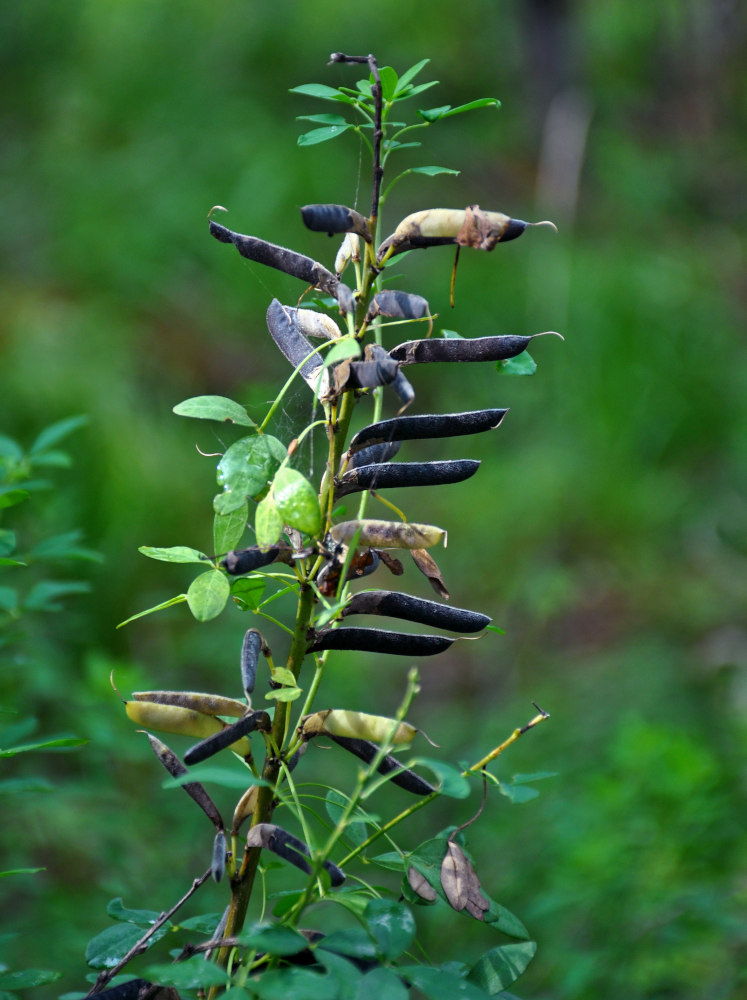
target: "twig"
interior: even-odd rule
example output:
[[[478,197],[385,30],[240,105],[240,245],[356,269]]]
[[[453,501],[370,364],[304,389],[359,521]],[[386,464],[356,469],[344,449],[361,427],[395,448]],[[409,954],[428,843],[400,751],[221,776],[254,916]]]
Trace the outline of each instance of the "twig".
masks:
[[[89,997],[99,993],[124,966],[135,957],[147,950],[147,942],[157,930],[164,925],[211,875],[211,867],[202,876],[195,879],[190,888],[180,900],[169,910],[162,913],[154,923],[115,966],[101,972],[87,995]]]

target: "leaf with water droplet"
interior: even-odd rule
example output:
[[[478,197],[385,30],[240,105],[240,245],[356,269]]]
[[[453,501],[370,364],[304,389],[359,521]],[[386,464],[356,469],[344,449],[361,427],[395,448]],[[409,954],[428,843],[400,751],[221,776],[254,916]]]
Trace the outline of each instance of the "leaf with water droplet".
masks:
[[[230,585],[224,573],[218,570],[212,570],[202,574],[193,580],[187,592],[187,601],[191,612],[198,621],[208,621],[218,616],[224,608],[230,594]]]
[[[224,490],[241,498],[241,503],[247,496],[256,498],[262,493],[287,454],[285,446],[277,439],[269,435],[262,434],[241,438],[228,448],[218,465],[217,480]],[[220,513],[229,513],[226,509],[215,509]]]
[[[311,535],[317,534],[321,527],[321,515],[316,491],[309,481],[300,473],[288,467],[283,467],[276,475],[273,483],[272,494],[275,505],[283,523]]]

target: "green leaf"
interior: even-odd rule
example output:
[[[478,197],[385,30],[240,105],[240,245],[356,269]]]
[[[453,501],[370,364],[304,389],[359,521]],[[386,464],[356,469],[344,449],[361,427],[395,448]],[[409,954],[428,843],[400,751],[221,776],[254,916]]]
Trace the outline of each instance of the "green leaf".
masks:
[[[172,986],[179,990],[194,989],[205,987],[227,985],[228,979],[227,971],[210,962],[206,962],[203,955],[195,955],[190,958],[177,964],[167,964],[150,966],[145,971],[145,977],[163,986]]]
[[[418,965],[400,967],[399,971],[418,990],[431,1000],[453,1000],[457,997],[461,1000],[485,1000],[489,995],[476,985],[448,969],[430,967]]]
[[[439,81],[432,81],[411,88],[405,93],[400,92],[394,100],[405,100],[413,97],[439,84]]]
[[[46,611],[55,612],[63,610],[64,605],[57,599],[71,595],[89,593],[92,587],[89,583],[81,581],[63,581],[43,580],[33,586],[26,596],[23,602],[24,609],[30,611]]]
[[[370,1000],[374,998],[378,1000],[407,1000],[410,994],[408,989],[397,975],[389,968],[380,966],[366,973],[358,984],[358,989],[355,995],[355,1000]]]
[[[21,868],[2,871],[0,873],[0,877],[4,877],[21,874],[33,874],[47,870],[43,866],[38,868]]]
[[[411,172],[430,176],[435,176],[441,174],[459,175],[460,171],[450,168],[435,166],[412,167]]]
[[[236,579],[231,582],[231,596],[237,600],[240,604],[252,610],[257,610],[259,604],[266,588],[266,583],[264,578],[254,576]]]
[[[426,110],[418,110],[418,114],[426,121],[430,123],[436,121],[441,117],[451,108],[450,104]]]
[[[428,758],[418,758],[412,763],[424,765],[436,773],[441,782],[440,793],[446,796],[461,799],[468,797],[471,791],[471,787],[468,780],[462,776],[461,772],[454,766],[439,760]]]
[[[297,699],[303,693],[303,689],[296,687],[287,687],[269,691],[264,697],[268,700],[274,700],[278,702],[291,702]]]
[[[344,125],[334,125],[321,127],[302,134],[298,137],[297,144],[300,146],[308,146],[318,144],[336,138],[354,126],[347,124]]]
[[[373,898],[367,905],[364,918],[381,954],[388,960],[393,960],[409,948],[415,936],[416,925],[412,912],[406,904],[383,898]]]
[[[0,529],[0,556],[8,556],[16,549],[16,537],[15,532],[9,529]]]
[[[375,943],[371,936],[361,927],[351,927],[345,929],[333,931],[325,936],[319,947],[331,952],[360,959],[376,959],[377,951]]]
[[[21,971],[0,973],[0,989],[7,990],[15,990],[32,988],[56,981],[62,976],[62,972],[38,969],[27,969]]]
[[[248,503],[245,499],[240,505],[230,512],[223,514],[215,513],[213,525],[213,537],[214,551],[218,556],[237,548],[242,538],[247,525],[249,513]]]
[[[30,495],[30,491],[23,489],[10,489],[0,493],[0,509],[12,507],[17,505],[26,500]]]
[[[15,610],[18,606],[18,593],[15,588],[3,586],[4,587],[0,587],[0,610],[8,611],[9,612]]]
[[[32,552],[36,559],[62,559],[76,558],[97,561],[101,561],[101,556],[95,552],[78,544],[82,537],[82,533],[79,529],[48,536],[33,547]]]
[[[538,367],[536,363],[526,350],[514,358],[496,361],[496,369],[499,373],[507,375],[534,375]]]
[[[130,923],[118,923],[107,928],[88,942],[85,954],[86,961],[93,968],[110,968],[116,965],[121,959],[143,935],[143,929]],[[150,947],[168,932],[169,927],[165,925],[153,933],[147,942],[146,947]]]
[[[311,535],[315,535],[320,531],[322,522],[317,493],[311,483],[298,471],[286,466],[279,470],[273,482],[272,494],[277,511],[285,524]],[[259,530],[257,536],[259,542]]]
[[[430,61],[430,58],[424,58],[404,72],[399,79],[399,89],[400,91],[405,87],[409,85],[411,81],[415,78]]]
[[[534,773],[524,774],[521,773],[513,775],[512,780],[512,784],[520,784],[532,782],[558,776],[559,772],[539,771]]]
[[[227,491],[216,495],[213,500],[213,509],[216,515],[223,516],[230,514],[237,510],[241,510],[246,506],[248,511],[248,504],[245,496],[237,492]]]
[[[68,453],[58,450],[52,450],[41,453],[32,459],[34,467],[69,468],[72,466],[72,460]]]
[[[230,585],[224,573],[218,570],[211,570],[199,575],[193,580],[187,592],[187,602],[193,615],[198,621],[205,622],[217,617],[223,610],[230,595]]]
[[[268,494],[258,505],[255,516],[255,532],[258,545],[264,549],[271,547],[281,536],[283,528],[283,521],[277,510],[272,495]]]
[[[189,782],[196,781],[202,784],[211,783],[228,788],[245,790],[252,785],[263,787],[270,787],[268,781],[255,777],[247,768],[240,768],[236,770],[213,765],[199,765],[189,769],[188,773],[175,778],[168,778],[163,781],[162,788],[167,789],[178,788]]]
[[[324,361],[325,366],[350,358],[360,357],[361,353],[361,348],[359,342],[354,338],[347,338],[347,337],[337,342],[328,352],[325,356]]]
[[[385,869],[400,872],[407,870],[408,862],[400,853],[392,851],[381,854],[367,859],[369,862]]]
[[[514,804],[521,804],[533,800],[539,796],[539,792],[530,786],[524,785],[514,786],[510,784],[505,784],[501,782],[498,790]]]
[[[349,124],[343,116],[332,114],[318,114],[314,115],[297,116],[295,120],[300,120],[311,121],[317,123],[331,125],[345,125]]]
[[[162,610],[177,604],[187,601],[187,594],[180,594],[157,605],[138,613],[120,623],[115,627],[119,628],[149,614]]]
[[[161,547],[139,546],[138,551],[149,558],[160,561],[178,563],[202,563],[209,561],[209,557],[200,551],[186,546]]]
[[[246,496],[256,498],[264,491],[287,454],[286,448],[278,439],[267,434],[242,437],[229,447],[218,464],[217,481],[224,488],[224,492],[230,491],[243,501]],[[216,508],[216,512],[224,514],[230,511]]]
[[[449,105],[444,106],[427,110],[419,110],[418,114],[430,123],[440,119],[484,107],[500,107],[500,101],[493,98],[483,98],[453,108]]]
[[[176,414],[199,419],[207,419],[223,422],[227,421],[238,425],[256,427],[255,423],[249,416],[245,408],[230,398],[213,395],[205,395],[188,399],[174,406],[172,411]]]
[[[90,740],[74,737],[58,737],[34,743],[25,744],[5,749],[0,749],[0,758],[14,756],[20,753],[53,749],[64,749],[81,746],[87,744]]]
[[[347,822],[344,836],[356,847],[364,843],[368,835],[367,826],[369,817],[357,807]],[[330,819],[336,827],[341,819],[343,812],[348,807],[349,799],[345,794],[334,789],[330,789],[325,798],[325,808]]]
[[[15,463],[19,463],[23,458],[24,452],[18,442],[6,435],[0,433],[0,457],[10,459]]]
[[[146,928],[153,925],[159,918],[161,914],[157,911],[135,909],[131,909],[124,906],[123,901],[121,897],[117,897],[109,902],[106,909],[107,914],[115,920],[122,922],[131,923]],[[170,922],[166,926],[171,926]]]
[[[469,972],[468,981],[479,987],[492,996],[507,988],[523,973],[535,955],[537,946],[533,940],[520,943],[508,944],[492,949],[482,956]]]
[[[28,564],[22,561],[2,556],[0,559],[0,566],[27,566]]]
[[[339,994],[330,986],[330,977],[299,966],[291,966],[272,970],[264,973],[256,980],[251,981],[252,996],[257,995],[261,1000],[291,1000],[291,998],[303,998],[303,1000],[336,1000]]]
[[[485,912],[483,918],[485,925],[506,935],[524,941],[529,940],[530,936],[527,929],[520,919],[507,909],[490,898],[483,890],[484,894],[490,903],[489,909]]]
[[[29,793],[43,793],[57,790],[57,786],[51,782],[43,778],[35,777],[24,777],[20,778],[10,778],[0,780],[0,795],[17,795]]]
[[[78,415],[61,420],[50,425],[39,434],[29,450],[29,455],[33,456],[49,449],[52,445],[56,444],[75,430],[88,423],[88,417],[84,415]]]
[[[398,76],[396,72],[392,67],[385,66],[379,68],[379,76],[381,84],[382,93],[382,97],[385,102],[392,102],[397,91],[398,81]]]
[[[288,927],[278,924],[267,924],[255,923],[242,930],[238,936],[240,944],[272,955],[281,956],[295,955],[309,947],[307,939],[297,931]]]
[[[210,913],[195,916],[179,921],[178,926],[183,929],[188,930],[193,930],[205,936],[213,936],[216,929],[222,918],[222,913]]]
[[[290,89],[289,93],[296,93],[314,97],[325,100],[338,101],[351,104],[356,103],[349,97],[341,91],[322,84],[304,84]]]

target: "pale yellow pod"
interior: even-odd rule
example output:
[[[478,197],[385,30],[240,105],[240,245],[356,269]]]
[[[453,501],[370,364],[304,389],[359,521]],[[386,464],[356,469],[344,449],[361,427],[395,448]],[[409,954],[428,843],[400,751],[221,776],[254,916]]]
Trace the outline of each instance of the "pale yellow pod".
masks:
[[[256,804],[258,793],[258,786],[252,785],[244,794],[237,804],[234,813],[232,823],[232,833],[237,834],[243,822],[253,814]]]
[[[213,694],[197,692],[165,691],[142,691],[133,693],[133,699],[137,701],[147,701],[159,704],[181,706],[211,716],[225,716],[233,718],[242,718],[249,706],[244,702],[228,697]]]
[[[378,548],[420,549],[429,548],[439,543],[446,535],[445,530],[433,525],[414,523],[393,522],[371,519],[364,519],[342,522],[333,526],[329,532],[335,541],[349,544],[360,529],[358,545]]]
[[[398,243],[413,236],[421,236],[427,238],[455,238],[464,223],[466,215],[465,210],[436,208],[420,211],[407,216],[397,227],[394,234],[393,242]]]
[[[350,261],[360,261],[360,239],[358,235],[353,233],[346,233],[335,258],[335,271],[338,276],[341,275]]]
[[[125,702],[126,713],[131,720],[142,728],[205,739],[222,730],[226,726],[214,716],[206,715],[183,706],[162,704],[154,702],[132,700]],[[249,740],[243,737],[228,748],[244,757],[251,754],[251,746]]]
[[[306,336],[328,341],[338,339],[343,335],[339,327],[329,315],[310,309],[297,309],[296,314],[296,319],[299,327]]]
[[[323,721],[323,730],[331,735],[362,739],[378,743],[382,743],[387,740],[394,744],[406,744],[412,741],[417,731],[415,727],[405,722],[396,723],[393,719],[350,710],[333,710],[327,712]]]

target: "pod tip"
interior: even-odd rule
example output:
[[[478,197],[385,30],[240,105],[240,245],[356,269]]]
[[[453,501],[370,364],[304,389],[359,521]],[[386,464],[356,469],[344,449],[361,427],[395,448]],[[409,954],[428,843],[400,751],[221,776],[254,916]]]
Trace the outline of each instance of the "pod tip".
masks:
[[[537,222],[529,223],[526,225],[537,226],[545,226],[550,227],[556,234],[558,231],[557,225],[553,222],[549,220],[543,220]]]
[[[228,212],[228,209],[221,205],[215,205],[208,211],[207,217],[209,220],[213,212],[218,211],[224,212]]]

